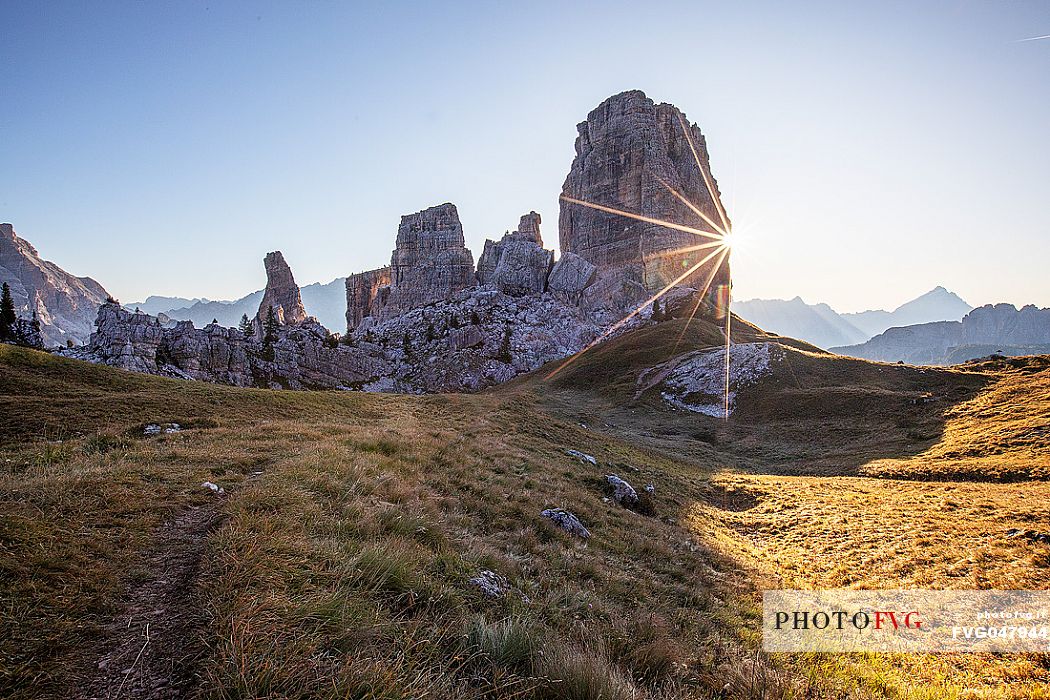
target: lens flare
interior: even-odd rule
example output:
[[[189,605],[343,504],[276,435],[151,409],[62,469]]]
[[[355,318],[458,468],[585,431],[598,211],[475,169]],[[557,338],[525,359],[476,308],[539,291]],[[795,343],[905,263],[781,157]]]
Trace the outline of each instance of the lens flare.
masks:
[[[710,239],[707,243],[684,247],[656,254],[647,259],[676,256],[703,250],[712,251],[620,320],[610,326],[597,338],[545,376],[549,381],[593,348],[615,333],[644,310],[692,275],[704,265],[714,259],[714,263],[697,293],[697,300],[675,344],[673,352],[677,350],[689,326],[706,297],[715,276],[730,256],[734,242],[732,228],[709,175],[704,167],[690,130],[683,116],[679,112],[678,119],[693,157],[718,216],[721,226],[705,214],[696,203],[690,201],[680,192],[654,173],[650,173],[663,187],[686,206],[714,231],[707,231],[683,224],[658,219],[600,204],[562,195],[561,200],[569,204],[581,206]],[[725,369],[723,402],[724,420],[728,421],[730,413],[731,360],[731,278],[727,283],[719,285],[713,299],[716,318],[725,318]]]

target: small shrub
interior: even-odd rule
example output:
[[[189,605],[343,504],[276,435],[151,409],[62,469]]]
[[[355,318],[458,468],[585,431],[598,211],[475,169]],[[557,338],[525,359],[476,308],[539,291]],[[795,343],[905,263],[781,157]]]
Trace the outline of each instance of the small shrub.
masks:
[[[650,516],[655,516],[657,512],[655,501],[649,492],[643,489],[637,491],[638,501],[630,508],[641,515]]]
[[[38,452],[34,453],[27,466],[31,466],[39,468],[45,468],[68,462],[71,456],[69,449],[64,443],[44,443],[42,449]]]

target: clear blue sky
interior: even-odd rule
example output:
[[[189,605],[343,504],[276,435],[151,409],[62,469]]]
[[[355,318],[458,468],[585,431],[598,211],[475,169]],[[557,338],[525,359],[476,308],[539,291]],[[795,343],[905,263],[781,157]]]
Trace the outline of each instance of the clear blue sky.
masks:
[[[302,285],[378,266],[388,261],[400,215],[448,200],[457,203],[475,256],[485,238],[498,236],[532,208],[542,213],[547,246],[557,247],[557,197],[573,155],[574,126],[606,96],[634,87],[681,107],[708,137],[713,167],[743,240],[734,260],[736,298],[801,296],[845,311],[896,305],[941,283],[975,304],[1002,301],[1050,306],[1050,40],[1016,41],[1050,33],[1050,2],[829,2],[825,3],[629,2],[420,3],[40,2],[1,0],[0,5],[0,216],[50,258],[74,273],[92,275],[125,302],[156,293],[231,299],[263,286],[263,254],[281,248]]]

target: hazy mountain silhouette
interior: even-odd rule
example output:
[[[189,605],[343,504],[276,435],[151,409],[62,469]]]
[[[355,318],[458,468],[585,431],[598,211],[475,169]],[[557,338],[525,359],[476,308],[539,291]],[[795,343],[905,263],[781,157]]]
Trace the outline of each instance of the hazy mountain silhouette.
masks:
[[[993,354],[1013,355],[1050,354],[1050,310],[1028,305],[1019,310],[1011,304],[984,305],[970,312],[960,321],[944,321],[893,327],[861,344],[831,348],[834,352],[864,359],[887,362],[901,361],[913,364],[949,365]]]
[[[799,297],[789,300],[770,300],[758,299],[732,303],[734,313],[768,331],[801,339],[823,348],[839,345],[850,345],[863,342],[869,337],[826,304],[808,304]]]
[[[733,303],[733,309],[737,314],[769,331],[804,340],[820,347],[826,348],[859,344],[893,327],[940,321],[958,321],[973,308],[955,294],[939,286],[929,292],[890,311],[873,310],[856,313],[839,313],[826,304],[808,304],[799,297],[789,300],[751,300]]]
[[[171,296],[150,295],[143,301],[124,304],[127,308],[136,309],[148,314],[153,315],[160,313],[166,313],[171,309],[188,307],[199,302],[209,302],[204,298],[187,298]]]
[[[940,285],[929,292],[898,307],[894,311],[873,310],[856,313],[846,313],[841,316],[859,329],[869,338],[876,336],[893,327],[912,325],[940,321],[959,321],[974,308],[958,296]]]

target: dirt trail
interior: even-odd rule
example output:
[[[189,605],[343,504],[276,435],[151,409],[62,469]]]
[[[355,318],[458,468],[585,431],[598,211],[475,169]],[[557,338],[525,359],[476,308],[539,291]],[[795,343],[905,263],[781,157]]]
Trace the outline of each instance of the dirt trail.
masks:
[[[159,539],[163,544],[149,555],[149,578],[131,586],[126,593],[126,606],[107,626],[101,653],[97,657],[92,677],[85,682],[80,697],[88,700],[183,698],[196,683],[195,666],[203,650],[198,636],[204,612],[196,607],[193,595],[208,535],[221,523],[221,502],[188,508],[160,528]]]

